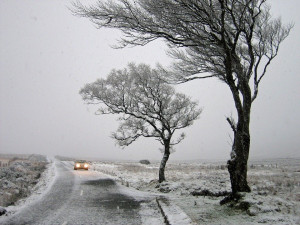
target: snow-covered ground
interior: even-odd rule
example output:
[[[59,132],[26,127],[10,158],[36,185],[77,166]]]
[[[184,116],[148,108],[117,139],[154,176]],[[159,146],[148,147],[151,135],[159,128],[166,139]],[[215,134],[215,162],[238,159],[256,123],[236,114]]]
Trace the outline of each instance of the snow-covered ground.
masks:
[[[149,218],[149,213],[164,213],[171,224],[261,224],[300,224],[300,159],[291,159],[287,160],[271,160],[256,162],[250,162],[249,167],[248,179],[253,191],[243,195],[242,200],[238,204],[230,206],[226,205],[221,206],[219,203],[230,190],[230,182],[228,173],[224,163],[178,163],[173,162],[167,164],[166,173],[167,182],[160,184],[157,182],[159,163],[152,163],[149,165],[144,165],[137,162],[93,162],[90,169],[107,175],[125,186],[131,187],[127,191],[132,190],[134,196],[137,192],[133,189],[150,192],[156,195],[166,197],[164,198],[156,198],[158,202],[152,201],[153,206],[158,204],[161,208],[162,212],[158,212],[149,204],[142,204],[141,217]],[[56,173],[55,168],[55,161],[49,160],[45,170],[40,176],[36,185],[33,185],[29,197],[20,200],[14,205],[5,208],[9,213],[13,213],[44,195],[51,186],[55,178]],[[2,176],[0,181],[12,185],[11,180]],[[155,224],[156,220],[150,222],[148,218],[143,224],[148,225]],[[30,175],[32,182],[37,181],[36,177]],[[22,168],[19,163],[15,165],[19,165],[13,169]],[[0,189],[2,194],[4,189]]]
[[[0,206],[6,210],[6,215],[12,214],[36,200],[46,193],[49,188],[50,188],[55,176],[55,166],[52,159],[37,155],[32,155],[28,158],[24,157],[11,163],[9,167],[4,167],[0,168]]]
[[[181,208],[191,219],[194,224],[200,224],[300,224],[300,159],[283,159],[279,160],[270,160],[250,162],[248,177],[249,183],[252,188],[252,193],[242,194],[242,200],[237,204],[229,206],[225,205],[221,206],[219,203],[230,190],[230,184],[229,175],[226,168],[225,163],[167,163],[166,176],[168,181],[161,184],[157,183],[159,163],[153,163],[149,165],[144,165],[139,163],[127,162],[97,162],[93,163],[91,169],[103,173],[107,174],[119,181],[122,185],[133,187],[139,190],[153,192],[163,194],[176,206]]]

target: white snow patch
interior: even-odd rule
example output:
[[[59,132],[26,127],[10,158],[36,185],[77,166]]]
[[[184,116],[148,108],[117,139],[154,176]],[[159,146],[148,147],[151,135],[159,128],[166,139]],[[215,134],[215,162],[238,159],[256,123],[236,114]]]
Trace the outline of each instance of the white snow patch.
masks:
[[[155,200],[150,202],[145,203],[141,203],[141,207],[139,213],[141,217],[142,223],[144,225],[165,225],[164,221],[161,215],[161,214],[157,208],[157,204]]]
[[[173,203],[167,202],[166,202],[163,200],[159,200],[160,205],[166,216],[170,224],[175,225],[191,225],[196,224],[192,222],[192,221],[187,215],[186,213],[182,211],[182,209]]]

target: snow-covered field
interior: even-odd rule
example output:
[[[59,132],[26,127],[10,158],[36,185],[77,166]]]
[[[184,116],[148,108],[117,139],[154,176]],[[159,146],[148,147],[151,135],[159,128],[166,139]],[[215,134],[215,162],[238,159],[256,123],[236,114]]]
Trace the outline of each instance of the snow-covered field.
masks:
[[[153,163],[149,165],[144,165],[139,163],[127,162],[93,162],[91,169],[103,173],[107,174],[119,181],[122,185],[133,187],[139,190],[159,193],[167,196],[175,204],[181,208],[192,220],[196,224],[300,224],[300,159],[279,159],[277,160],[270,160],[250,162],[249,167],[248,179],[252,189],[252,193],[243,194],[242,200],[237,204],[229,206],[225,205],[221,206],[219,203],[230,190],[230,184],[229,175],[226,168],[225,163],[167,163],[166,176],[168,181],[161,184],[158,183],[158,171],[159,163]]]
[[[159,203],[171,224],[179,224],[185,221],[185,224],[278,224],[300,224],[300,159],[280,160],[268,160],[257,162],[249,162],[249,168],[248,179],[252,189],[252,193],[244,194],[242,200],[237,204],[231,206],[225,205],[221,206],[219,203],[230,190],[230,182],[228,173],[224,162],[216,162],[206,163],[200,162],[186,163],[172,162],[167,164],[166,173],[166,177],[168,181],[161,184],[157,182],[159,163],[154,162],[149,165],[141,164],[137,162],[93,162],[90,169],[96,171],[103,173],[116,180],[121,184],[132,188],[165,196],[165,202],[162,197]],[[31,191],[24,195],[29,197],[21,199],[14,205],[5,208],[10,214],[27,205],[25,204],[41,197],[51,185],[55,176],[55,162],[46,164],[44,170],[39,170],[39,175],[28,172],[28,167],[20,163],[12,164],[11,173],[3,173],[9,169],[7,168],[0,170],[0,185],[2,185],[0,191],[0,200],[9,190],[16,193],[18,189],[22,190],[26,185],[17,185],[23,182],[18,182],[14,171],[22,171],[29,175],[22,179],[27,181]],[[7,190],[3,187],[11,187]],[[149,213],[149,210],[142,211]],[[148,222],[144,224],[152,224]]]

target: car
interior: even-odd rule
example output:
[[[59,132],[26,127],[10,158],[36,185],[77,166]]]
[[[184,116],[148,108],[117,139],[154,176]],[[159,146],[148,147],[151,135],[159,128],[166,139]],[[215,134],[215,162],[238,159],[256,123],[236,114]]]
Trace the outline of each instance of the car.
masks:
[[[77,160],[76,162],[75,160],[74,169],[74,170],[83,169],[88,170],[89,168],[89,163],[87,161],[83,160]]]

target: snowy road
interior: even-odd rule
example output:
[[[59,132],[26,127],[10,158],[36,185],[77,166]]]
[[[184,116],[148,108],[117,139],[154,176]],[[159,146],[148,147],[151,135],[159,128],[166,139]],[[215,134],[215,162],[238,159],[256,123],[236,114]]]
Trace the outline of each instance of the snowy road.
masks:
[[[12,216],[8,217],[6,221],[0,221],[4,225],[22,225],[28,224],[49,225],[104,224],[154,224],[163,224],[161,216],[159,212],[152,203],[155,197],[150,195],[132,191],[125,187],[116,184],[114,180],[108,178],[94,171],[74,171],[71,164],[56,161],[56,166],[57,176],[50,190],[38,200],[28,205]]]

